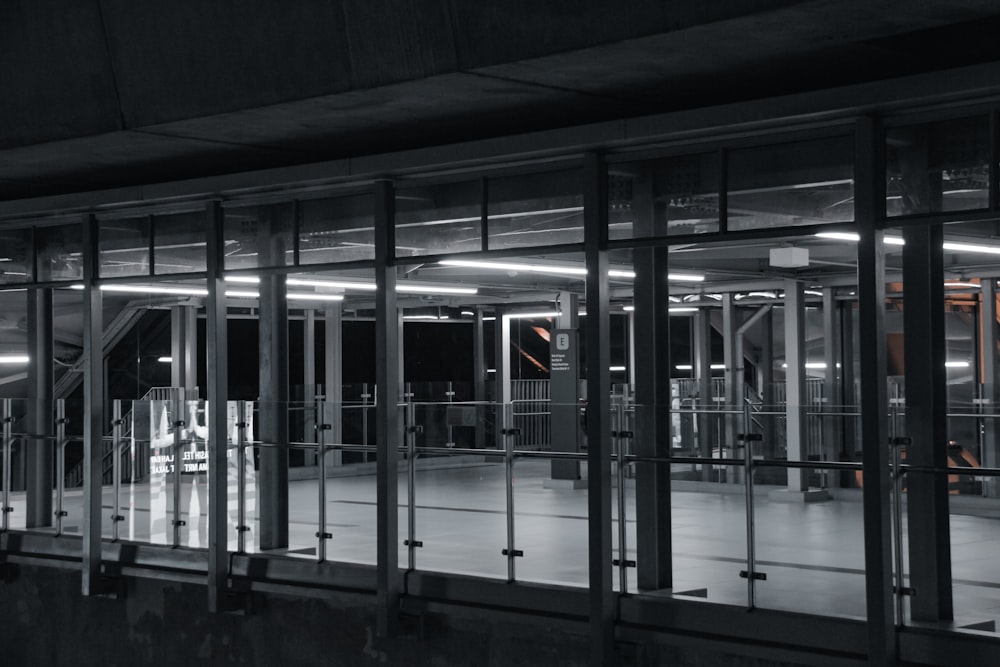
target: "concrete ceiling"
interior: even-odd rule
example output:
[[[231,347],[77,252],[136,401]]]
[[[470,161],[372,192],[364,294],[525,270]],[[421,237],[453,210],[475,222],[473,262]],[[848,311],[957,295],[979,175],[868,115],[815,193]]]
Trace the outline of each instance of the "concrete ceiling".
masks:
[[[1000,27],[1000,6],[988,0],[924,0],[909,3],[865,0],[732,0],[716,2],[636,0],[632,2],[495,0],[486,4],[446,0],[238,1],[139,3],[123,0],[14,0],[0,5],[0,199],[15,199],[163,181],[334,159],[777,95],[995,60],[995,35]]]

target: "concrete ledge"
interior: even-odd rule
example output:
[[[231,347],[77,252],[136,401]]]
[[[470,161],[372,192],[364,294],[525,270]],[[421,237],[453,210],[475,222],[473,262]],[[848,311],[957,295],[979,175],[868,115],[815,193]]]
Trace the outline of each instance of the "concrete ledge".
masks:
[[[802,491],[794,491],[786,489],[782,489],[772,491],[768,493],[768,499],[773,502],[784,503],[802,503],[820,502],[830,500],[831,496],[826,489],[810,489]]]

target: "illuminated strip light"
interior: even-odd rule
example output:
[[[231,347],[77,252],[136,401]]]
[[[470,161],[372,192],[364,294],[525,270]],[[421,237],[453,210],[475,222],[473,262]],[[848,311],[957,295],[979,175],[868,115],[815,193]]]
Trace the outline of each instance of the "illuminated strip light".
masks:
[[[633,305],[627,305],[622,307],[625,312],[634,312],[635,310],[635,306]]]
[[[354,281],[335,281],[295,278],[288,278],[286,284],[290,286],[305,286],[352,290],[374,291],[378,288],[375,283]],[[473,295],[478,294],[478,288],[445,286],[441,285],[417,284],[397,284],[396,291],[406,293],[431,294],[452,294]],[[260,278],[252,276],[232,276],[225,278],[227,282],[258,284]]]
[[[557,317],[561,314],[557,311],[545,311],[543,312],[534,312],[512,313],[502,315],[506,319],[525,319],[536,318]]]
[[[966,368],[970,366],[969,361],[945,361],[945,368]]]
[[[445,320],[449,319],[448,316],[426,315],[404,315],[403,318],[405,320]]]
[[[675,369],[680,370],[693,370],[693,366],[690,364],[679,364],[675,365]],[[711,370],[721,370],[725,369],[725,364],[711,364],[710,367]]]
[[[943,244],[943,249],[961,252],[967,252],[1000,255],[1000,247],[994,246],[958,242],[951,242],[945,241]]]
[[[30,358],[26,355],[0,355],[0,364],[21,364],[30,363]]]
[[[694,307],[670,307],[669,310],[670,313],[693,313],[698,311],[698,308]]]
[[[626,366],[611,366],[610,368],[609,366],[609,371],[614,372],[622,372],[626,371]]]
[[[196,296],[208,296],[208,290],[203,288],[189,287],[176,287],[160,285],[145,285],[147,286],[110,284],[99,286],[102,291],[125,293],[158,294]],[[298,292],[288,292],[287,299],[323,301],[342,301],[345,296],[338,294],[329,294]],[[227,290],[224,296],[235,298],[259,298],[259,293],[255,291]],[[82,285],[78,288],[74,285],[75,289],[82,289]]]
[[[548,273],[563,275],[584,276],[588,273],[585,268],[569,266],[528,264],[519,263],[464,260],[440,260],[439,264],[447,266],[455,266],[469,268],[478,268],[509,271]],[[694,274],[670,273],[667,280],[682,282],[701,282],[706,278],[702,275]],[[617,269],[608,270],[609,277],[633,279],[637,276],[634,271]]]
[[[157,359],[158,362],[165,363],[172,363],[173,359],[169,356],[162,356]]]

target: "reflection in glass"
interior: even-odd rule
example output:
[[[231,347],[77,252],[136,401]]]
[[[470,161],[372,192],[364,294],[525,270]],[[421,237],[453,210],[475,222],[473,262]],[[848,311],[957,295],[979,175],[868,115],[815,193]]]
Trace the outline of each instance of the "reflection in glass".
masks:
[[[374,217],[372,196],[366,194],[351,196],[300,201],[299,250],[299,264],[333,263],[360,260],[374,259]]]
[[[31,281],[32,274],[31,229],[21,229],[19,230],[0,230],[0,280],[0,284],[22,283]]]
[[[729,153],[727,213],[729,230],[808,225],[854,220],[853,141],[851,137],[834,137],[735,150]]]
[[[294,248],[293,225],[293,203],[282,203],[278,204],[254,206],[226,209],[224,225],[225,239],[224,243],[225,269],[258,268],[289,265],[293,263]]]
[[[144,216],[135,218],[103,220],[99,223],[98,231],[100,263],[100,277],[149,275],[149,249],[150,229],[149,218]]]
[[[207,243],[206,238],[206,213],[202,211],[166,215],[159,215],[154,218],[154,239],[155,243],[154,266],[154,273],[161,274],[199,272],[206,270]]]
[[[540,246],[583,242],[583,214],[582,169],[572,169],[563,171],[488,179],[488,249]]]
[[[657,237],[718,231],[719,201],[719,162],[717,153],[697,154],[609,165],[608,185],[609,193],[609,239]]]
[[[892,216],[987,208],[989,201],[989,121],[987,115],[932,123],[888,128],[886,132],[887,165],[886,180],[886,214]]]
[[[79,280],[83,277],[81,227],[78,223],[48,227],[36,228],[35,234],[37,253],[38,281]]]
[[[476,251],[481,249],[481,186],[479,180],[459,183],[430,186],[400,188],[396,190],[395,201],[396,253],[398,257],[449,252]]]

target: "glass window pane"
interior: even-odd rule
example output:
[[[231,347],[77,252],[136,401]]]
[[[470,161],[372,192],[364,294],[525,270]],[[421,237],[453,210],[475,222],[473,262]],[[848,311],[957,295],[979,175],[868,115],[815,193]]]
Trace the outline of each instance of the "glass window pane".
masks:
[[[893,216],[987,208],[989,204],[989,121],[986,115],[975,117],[924,124],[889,128],[886,134],[887,163],[886,184],[886,214]]]
[[[609,165],[608,179],[609,197],[609,239],[643,238],[718,231],[719,203],[719,161],[716,153],[697,154]]]
[[[293,242],[293,205],[289,203],[253,206],[228,209],[225,212],[224,230],[225,234],[225,270],[292,265],[294,249]]]
[[[396,257],[402,257],[453,252],[464,252],[481,250],[481,189],[479,180],[452,184],[397,189],[395,197],[395,225]]]
[[[205,271],[207,267],[206,213],[201,210],[177,214],[159,215],[154,218],[154,273],[161,274],[199,272]]]
[[[730,151],[728,167],[728,230],[794,226],[854,221],[853,142],[852,137],[834,137]]]
[[[32,274],[31,229],[21,229],[19,230],[0,230],[0,284],[22,283],[31,281]]]
[[[38,280],[42,282],[64,280],[79,280],[83,278],[81,224],[70,224],[36,229]]]
[[[144,217],[100,221],[98,230],[100,265],[99,273],[101,277],[148,275],[150,270],[149,263],[149,236],[150,230],[149,217]]]
[[[488,179],[488,249],[540,246],[583,242],[583,215],[582,168],[555,172],[526,174],[516,176]]]
[[[299,264],[312,264],[374,259],[374,225],[373,196],[367,194],[351,196],[300,201]]]

